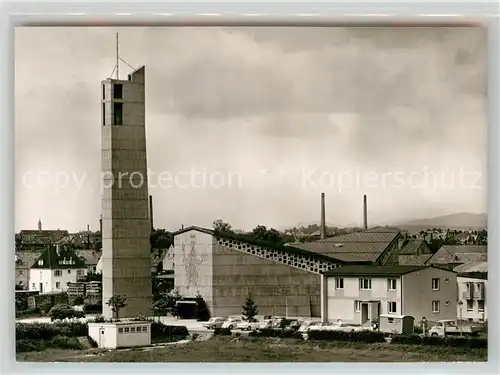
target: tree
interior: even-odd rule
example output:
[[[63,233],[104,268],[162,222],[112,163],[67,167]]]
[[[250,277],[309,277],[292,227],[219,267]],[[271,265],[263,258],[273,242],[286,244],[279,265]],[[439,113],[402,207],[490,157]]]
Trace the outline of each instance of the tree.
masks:
[[[173,244],[173,237],[172,233],[167,231],[164,229],[154,229],[150,236],[150,240],[151,250],[158,249],[166,249],[170,248]]]
[[[280,232],[273,228],[267,229],[266,226],[260,225],[259,225],[249,234],[253,237],[260,240],[277,243],[283,244],[285,241],[284,237],[282,236]]]
[[[210,315],[204,299],[199,290],[198,290],[195,297],[197,302],[198,312],[198,320],[201,321],[208,321],[210,317],[209,315]]]
[[[250,321],[256,320],[255,319],[255,317],[258,313],[258,308],[253,298],[251,293],[249,293],[246,298],[245,301],[244,305],[242,307],[242,314],[245,320]]]
[[[231,225],[227,223],[222,221],[221,219],[218,219],[213,222],[213,227],[214,231],[225,233],[233,233],[233,231]]]
[[[114,295],[108,300],[107,305],[111,307],[114,317],[114,319],[119,319],[119,311],[123,308],[127,306],[126,299],[127,298],[121,295]]]

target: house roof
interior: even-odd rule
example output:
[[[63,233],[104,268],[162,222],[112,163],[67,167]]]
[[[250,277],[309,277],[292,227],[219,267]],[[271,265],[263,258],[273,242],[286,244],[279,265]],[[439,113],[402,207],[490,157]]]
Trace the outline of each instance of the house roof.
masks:
[[[88,266],[96,266],[102,254],[102,251],[94,250],[75,250],[76,255],[80,257],[85,263]]]
[[[419,254],[419,250],[422,246],[426,246],[426,244],[424,240],[416,239],[407,239],[403,248],[399,251],[399,255],[417,255]]]
[[[487,261],[487,246],[475,245],[443,245],[428,261],[428,263],[442,264],[455,263],[462,263],[485,262]]]
[[[51,246],[43,252],[35,261],[35,262],[31,268],[50,269],[80,269],[87,268],[85,263],[71,248],[62,246]],[[44,262],[41,264],[37,263],[41,260]]]
[[[344,262],[375,262],[379,257],[389,246],[395,240],[400,236],[399,232],[385,228],[374,228],[361,232],[357,232],[336,236],[313,242],[307,243],[293,243],[291,246],[312,252],[325,255],[331,258],[340,260]]]
[[[15,264],[17,269],[22,268],[31,268],[41,255],[42,255],[43,251],[26,251],[22,250],[24,251],[17,251],[15,255],[16,259],[16,260]]]
[[[487,253],[488,249],[487,245],[445,245],[441,246],[444,247],[450,254],[463,253],[488,254]]]
[[[465,263],[453,268],[454,271],[458,273],[462,273],[481,272],[488,272],[488,263],[486,262],[472,262],[468,263]]]
[[[395,265],[387,266],[365,265],[347,265],[322,273],[326,276],[361,276],[376,277],[399,276],[410,273],[418,271],[423,269],[430,268],[430,266]]]
[[[257,246],[260,246],[282,251],[291,254],[296,254],[305,256],[320,260],[331,262],[336,262],[343,263],[343,261],[326,255],[305,249],[300,248],[294,245],[292,246],[271,242],[256,239],[249,235],[245,234],[240,234],[221,232],[199,227],[195,226],[191,226],[173,233],[174,239],[177,235],[194,230],[211,235],[217,238],[224,238],[243,242]]]
[[[432,254],[403,254],[398,256],[398,264],[401,265],[425,265],[428,260],[432,257]]]
[[[58,241],[69,234],[67,230],[21,230],[19,234],[20,239],[22,243],[31,244],[45,244],[47,245]]]

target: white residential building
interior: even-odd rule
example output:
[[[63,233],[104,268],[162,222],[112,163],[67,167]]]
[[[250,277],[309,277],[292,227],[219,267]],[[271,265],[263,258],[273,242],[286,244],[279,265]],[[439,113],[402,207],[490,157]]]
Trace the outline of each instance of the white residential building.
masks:
[[[78,277],[86,275],[88,269],[85,263],[77,256],[73,250],[56,245],[50,247],[45,251],[41,255],[34,263],[30,270],[29,281],[29,291],[39,291],[40,293],[63,292],[67,290],[68,286],[68,282],[76,282]]]
[[[381,314],[408,315],[413,316],[418,323],[424,316],[430,322],[442,319],[456,319],[457,299],[457,280],[456,273],[452,271],[428,266],[397,266],[353,265],[342,267],[323,273],[322,278],[321,307],[323,320],[333,322],[339,320],[354,324],[367,325],[374,319],[378,319]]]
[[[457,277],[458,287],[458,294],[459,302],[457,306],[457,315],[458,319],[467,320],[475,322],[479,322],[486,321],[488,318],[486,300],[486,289],[489,281],[483,279],[462,277]]]

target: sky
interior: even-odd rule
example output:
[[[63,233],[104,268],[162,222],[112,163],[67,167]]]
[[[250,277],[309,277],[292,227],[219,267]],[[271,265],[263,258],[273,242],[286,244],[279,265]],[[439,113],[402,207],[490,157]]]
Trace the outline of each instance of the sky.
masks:
[[[139,66],[146,65],[146,124],[150,194],[154,197],[154,226],[171,230],[190,225],[210,227],[215,219],[223,219],[235,228],[250,230],[258,225],[279,228],[320,221],[320,192],[326,193],[326,221],[332,225],[361,225],[363,194],[368,196],[368,224],[390,223],[461,212],[484,213],[487,209],[486,175],[487,167],[487,37],[485,28],[334,27],[186,28],[22,27],[15,31],[15,121],[16,229],[36,229],[39,217],[45,229],[98,230],[101,207],[101,81],[111,76],[116,59],[116,32],[120,34],[120,57],[128,63],[120,63],[120,79]]]

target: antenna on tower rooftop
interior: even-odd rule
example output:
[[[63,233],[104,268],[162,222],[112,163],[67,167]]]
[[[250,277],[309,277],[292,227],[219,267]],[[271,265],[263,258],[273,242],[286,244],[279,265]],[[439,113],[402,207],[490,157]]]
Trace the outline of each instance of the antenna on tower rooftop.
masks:
[[[119,80],[119,35],[120,34],[116,33],[116,79]]]

